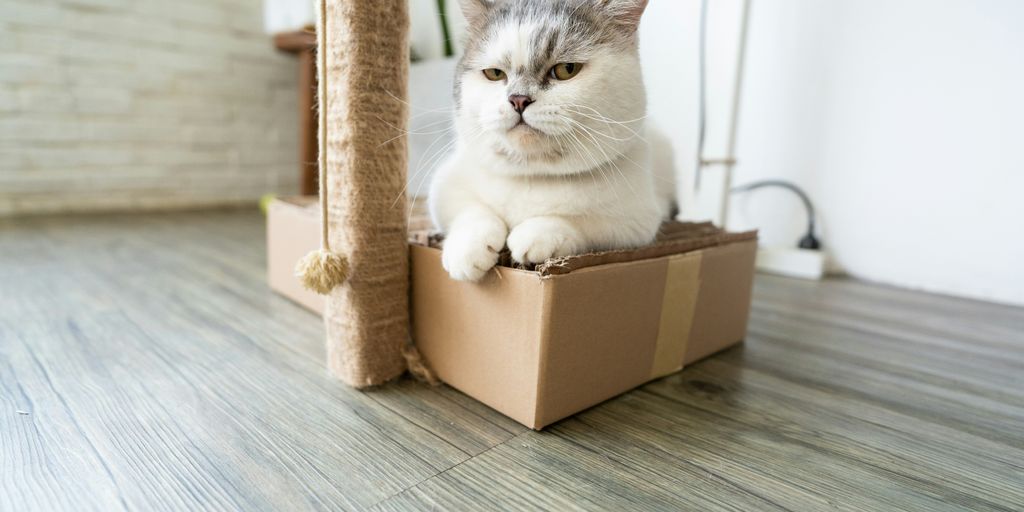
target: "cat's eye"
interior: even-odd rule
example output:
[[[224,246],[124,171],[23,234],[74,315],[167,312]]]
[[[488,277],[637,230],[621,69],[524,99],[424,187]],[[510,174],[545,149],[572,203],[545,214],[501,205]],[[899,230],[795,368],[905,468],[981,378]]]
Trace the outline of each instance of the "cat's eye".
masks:
[[[583,65],[579,63],[559,63],[550,70],[550,77],[562,81],[571,79],[579,74],[583,67]]]
[[[496,81],[505,80],[506,76],[505,72],[499,69],[493,68],[483,70],[483,73],[488,80],[492,81]]]

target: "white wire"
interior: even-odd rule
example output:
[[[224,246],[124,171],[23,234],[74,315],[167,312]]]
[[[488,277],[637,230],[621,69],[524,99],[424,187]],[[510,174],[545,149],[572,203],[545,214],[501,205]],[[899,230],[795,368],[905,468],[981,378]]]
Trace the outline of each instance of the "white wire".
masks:
[[[698,74],[699,78],[698,123],[698,138],[696,154],[695,181],[695,193],[700,190],[704,165],[704,152],[706,141],[707,117],[706,63],[707,53],[707,34],[708,0],[701,0],[700,10],[699,45],[698,55],[699,61],[699,69]]]

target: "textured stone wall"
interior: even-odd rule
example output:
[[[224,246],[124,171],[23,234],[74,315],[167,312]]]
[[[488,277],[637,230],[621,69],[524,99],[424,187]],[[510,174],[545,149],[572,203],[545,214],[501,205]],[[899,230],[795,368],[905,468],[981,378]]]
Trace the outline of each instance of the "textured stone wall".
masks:
[[[266,192],[291,193],[297,189],[297,60],[274,49],[271,38],[263,33],[262,4],[257,0],[0,0],[0,215],[36,212],[179,208],[251,202]]]

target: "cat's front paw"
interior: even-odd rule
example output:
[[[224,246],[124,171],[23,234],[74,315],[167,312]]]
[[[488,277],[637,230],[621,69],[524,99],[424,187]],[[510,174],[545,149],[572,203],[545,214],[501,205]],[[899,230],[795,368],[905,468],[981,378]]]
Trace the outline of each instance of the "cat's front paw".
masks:
[[[525,264],[540,264],[549,259],[567,256],[578,253],[584,246],[580,233],[568,221],[555,218],[534,218],[526,221],[514,228],[508,238],[508,244],[513,260]]]
[[[475,282],[479,281],[497,264],[500,250],[504,245],[504,233],[480,233],[453,232],[445,241],[442,253],[442,265],[453,279],[460,281]]]

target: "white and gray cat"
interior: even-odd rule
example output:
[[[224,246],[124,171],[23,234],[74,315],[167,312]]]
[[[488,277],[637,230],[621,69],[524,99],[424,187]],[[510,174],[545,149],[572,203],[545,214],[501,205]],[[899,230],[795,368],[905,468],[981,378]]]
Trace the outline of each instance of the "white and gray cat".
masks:
[[[456,150],[434,177],[429,195],[432,220],[446,235],[442,264],[454,280],[478,281],[496,264],[500,251],[507,245],[515,261],[532,265],[551,258],[597,250],[635,247],[651,242],[672,207],[672,186],[660,183],[651,168],[650,150],[644,138],[646,98],[638,54],[637,29],[648,0],[460,0],[469,24],[466,49],[458,67],[456,81]]]

